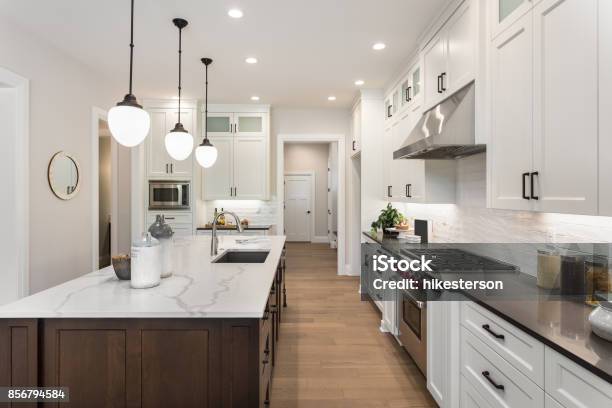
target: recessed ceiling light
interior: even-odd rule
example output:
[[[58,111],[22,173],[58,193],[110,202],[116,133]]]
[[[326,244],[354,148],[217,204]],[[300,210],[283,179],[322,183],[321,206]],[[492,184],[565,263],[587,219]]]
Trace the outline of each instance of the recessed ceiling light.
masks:
[[[377,42],[379,43],[376,43],[371,47],[375,50],[382,50],[386,48],[386,44],[381,42]]]
[[[257,58],[253,57],[250,57],[246,58],[245,62],[249,64],[256,64],[258,62]]]
[[[251,99],[253,101],[259,101],[260,99],[260,97],[258,96],[252,96]]]
[[[336,96],[329,96],[328,99],[328,101],[335,101],[337,99]]]
[[[356,80],[355,83],[356,86],[361,86],[365,84],[365,81],[363,80]]]
[[[243,17],[243,12],[239,9],[231,9],[228,11],[228,15],[233,18],[238,19]]]

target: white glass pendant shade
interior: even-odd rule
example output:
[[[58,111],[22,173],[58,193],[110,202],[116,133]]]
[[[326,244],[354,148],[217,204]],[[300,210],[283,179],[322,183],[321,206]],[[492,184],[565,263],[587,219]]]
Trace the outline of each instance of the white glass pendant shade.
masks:
[[[216,148],[206,140],[200,145],[196,148],[195,153],[198,164],[204,168],[209,168],[213,166],[217,159],[218,153]]]
[[[186,131],[180,123],[177,123],[174,129],[165,136],[165,146],[168,153],[174,160],[181,161],[187,159],[193,150],[194,140],[192,135]]]
[[[139,107],[127,105],[117,105],[110,109],[108,113],[108,125],[111,133],[116,141],[121,145],[128,147],[133,147],[138,145],[145,139],[149,132],[150,126],[150,118],[148,112]]]

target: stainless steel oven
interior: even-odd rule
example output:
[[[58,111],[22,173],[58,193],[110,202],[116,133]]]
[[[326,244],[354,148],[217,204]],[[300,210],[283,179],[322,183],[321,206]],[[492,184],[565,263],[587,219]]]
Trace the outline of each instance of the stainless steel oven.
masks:
[[[401,290],[399,294],[398,304],[399,338],[402,344],[423,374],[427,377],[427,304],[425,292],[421,290]]]
[[[186,181],[149,181],[149,210],[162,210],[190,209],[190,182]]]

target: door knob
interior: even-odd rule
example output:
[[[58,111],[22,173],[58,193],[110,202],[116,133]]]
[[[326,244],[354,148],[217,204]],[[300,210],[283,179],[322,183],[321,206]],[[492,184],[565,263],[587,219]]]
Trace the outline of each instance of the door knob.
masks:
[[[309,210],[308,209],[307,214],[310,214],[312,212]]]

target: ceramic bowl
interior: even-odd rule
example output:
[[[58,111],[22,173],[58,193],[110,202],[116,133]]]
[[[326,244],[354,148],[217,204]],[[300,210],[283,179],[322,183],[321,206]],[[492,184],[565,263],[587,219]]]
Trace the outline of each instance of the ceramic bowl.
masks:
[[[118,279],[123,280],[131,280],[131,259],[129,255],[120,255],[112,257],[112,265],[115,273]]]
[[[589,322],[590,322],[592,331],[598,336],[604,339],[612,342],[612,302],[601,302],[601,305],[591,312],[589,316]]]

